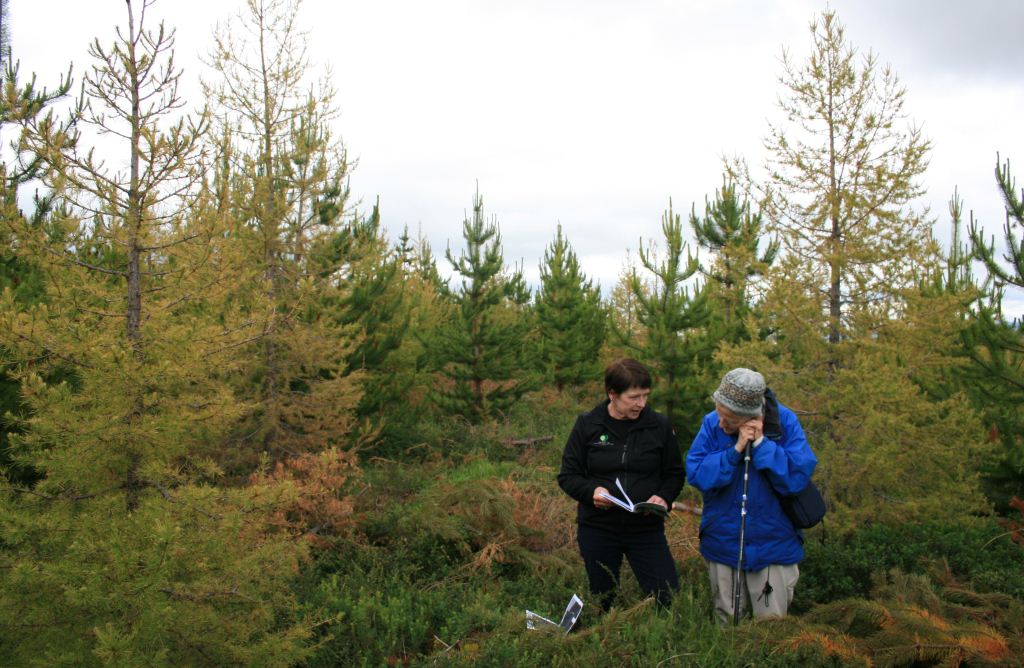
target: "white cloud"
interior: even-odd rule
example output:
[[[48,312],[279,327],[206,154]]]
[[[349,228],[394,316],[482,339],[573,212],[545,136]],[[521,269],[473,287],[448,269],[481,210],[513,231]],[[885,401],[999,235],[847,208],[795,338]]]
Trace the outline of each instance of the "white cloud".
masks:
[[[721,184],[721,156],[743,155],[757,168],[768,118],[778,118],[774,105],[782,46],[800,59],[810,50],[808,23],[827,5],[822,1],[567,0],[555,3],[538,0],[374,0],[306,0],[301,22],[309,27],[311,60],[332,67],[340,112],[338,131],[360,162],[351,184],[367,205],[380,197],[384,221],[393,235],[421,226],[440,257],[448,243],[459,249],[462,219],[478,182],[488,212],[500,221],[508,263],[523,261],[531,277],[559,221],[590,275],[608,289],[614,284],[627,248],[636,249],[638,238],[660,237],[660,218],[670,199],[683,216]],[[935,144],[926,181],[940,239],[948,236],[947,202],[955,186],[985,228],[997,233],[1004,217],[992,177],[996,154],[1024,161],[1024,135],[1019,130],[1023,101],[1019,2],[941,3],[837,0],[832,2],[852,44],[893,64],[908,89],[908,110]],[[87,44],[95,36],[107,43],[124,19],[124,4],[51,0],[11,4],[15,56],[44,83],[54,81],[73,59],[81,77]],[[149,11],[178,30],[178,60],[185,68],[193,98],[213,25],[239,9],[241,1],[159,0]]]

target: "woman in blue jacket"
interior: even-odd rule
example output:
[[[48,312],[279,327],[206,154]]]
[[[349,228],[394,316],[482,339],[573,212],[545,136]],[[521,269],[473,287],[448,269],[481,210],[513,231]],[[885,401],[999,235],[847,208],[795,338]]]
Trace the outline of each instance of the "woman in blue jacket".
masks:
[[[686,477],[703,495],[703,512],[700,530],[700,550],[708,565],[716,615],[723,624],[733,618],[736,569],[739,559],[745,449],[752,448],[746,503],[740,600],[740,616],[749,608],[756,618],[786,615],[799,575],[798,563],[804,558],[803,537],[782,511],[778,495],[796,494],[808,484],[817,462],[795,413],[783,405],[776,404],[761,374],[743,367],[727,372],[713,396],[716,408],[704,418],[686,458]],[[778,411],[765,421],[766,392]]]

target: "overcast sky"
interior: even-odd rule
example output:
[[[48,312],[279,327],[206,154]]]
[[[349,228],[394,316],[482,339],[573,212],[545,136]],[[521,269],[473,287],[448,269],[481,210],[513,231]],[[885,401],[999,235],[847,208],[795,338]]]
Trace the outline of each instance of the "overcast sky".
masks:
[[[836,11],[851,43],[863,53],[870,50],[896,70],[907,90],[907,112],[934,143],[922,206],[930,206],[939,238],[949,239],[948,201],[955,187],[987,231],[1000,236],[1004,215],[993,177],[997,151],[1015,162],[1019,183],[1024,182],[1024,3],[1019,0],[764,0],[305,0],[299,22],[309,30],[310,56],[315,66],[330,65],[338,92],[338,131],[358,163],[350,185],[367,208],[379,195],[384,223],[393,238],[405,227],[423,232],[440,258],[449,242],[455,251],[462,247],[461,226],[478,183],[487,214],[498,218],[508,264],[523,262],[527,279],[535,283],[542,255],[560,222],[587,272],[608,291],[640,238],[660,238],[660,219],[670,200],[685,217],[721,184],[722,156],[742,156],[759,177],[768,122],[782,119],[776,105],[782,48],[801,61],[811,51],[808,23],[828,5]],[[76,86],[89,62],[85,49],[95,36],[108,44],[126,17],[124,0],[10,0],[13,46],[23,71],[50,85],[74,62]],[[209,53],[213,26],[241,8],[242,0],[157,0],[147,20],[162,19],[178,33],[177,58],[193,91],[204,68],[197,56]],[[1022,294],[1013,308],[1024,311]]]

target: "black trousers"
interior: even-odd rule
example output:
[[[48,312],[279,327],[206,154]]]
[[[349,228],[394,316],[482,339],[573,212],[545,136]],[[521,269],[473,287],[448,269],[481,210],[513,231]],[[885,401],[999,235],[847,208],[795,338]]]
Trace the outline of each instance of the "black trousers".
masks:
[[[578,525],[578,543],[588,577],[590,591],[605,611],[611,607],[618,586],[623,557],[627,558],[641,589],[645,594],[655,596],[659,604],[668,607],[673,594],[679,586],[675,564],[663,530],[634,534],[630,534],[582,525]]]

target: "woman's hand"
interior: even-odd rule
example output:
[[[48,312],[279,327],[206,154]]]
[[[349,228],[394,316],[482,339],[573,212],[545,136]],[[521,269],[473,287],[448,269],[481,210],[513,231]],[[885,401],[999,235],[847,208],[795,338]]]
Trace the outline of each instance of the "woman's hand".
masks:
[[[661,497],[656,495],[652,495],[647,501],[649,503],[655,503],[660,505],[667,509],[669,508],[668,503]]]
[[[593,497],[593,505],[599,509],[607,509],[614,505],[600,494],[609,494],[606,488],[599,486],[594,490]]]
[[[743,453],[748,443],[754,443],[763,437],[763,417],[757,417],[749,420],[740,425],[738,429],[738,438],[735,446],[736,452]]]

